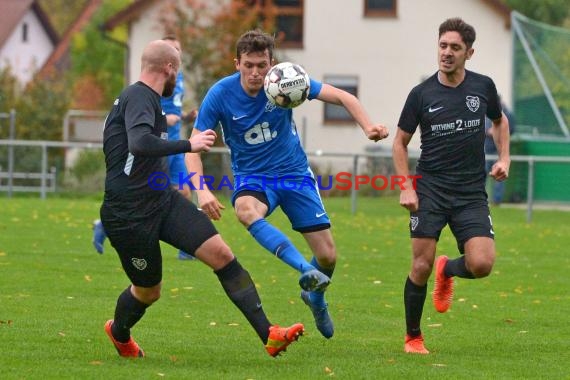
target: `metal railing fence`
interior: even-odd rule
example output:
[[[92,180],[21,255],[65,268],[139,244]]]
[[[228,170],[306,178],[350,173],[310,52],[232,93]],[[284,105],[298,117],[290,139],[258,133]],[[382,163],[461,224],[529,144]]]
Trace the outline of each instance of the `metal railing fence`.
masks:
[[[39,191],[41,199],[45,199],[48,192],[54,191],[56,185],[52,182],[54,178],[54,168],[48,169],[48,149],[53,148],[98,149],[102,149],[102,144],[98,143],[65,142],[47,141],[10,140],[0,140],[0,146],[9,146],[9,152],[13,152],[12,148],[20,146],[31,147],[40,147],[41,153],[40,171],[36,173],[18,173],[13,170],[13,162],[9,163],[7,172],[0,174],[0,178],[8,179],[8,183],[4,188],[0,188],[0,192],[5,189],[10,197],[14,191],[20,191],[17,187],[13,186],[13,179],[28,175],[29,178],[40,179]],[[534,203],[535,169],[537,163],[558,163],[570,165],[570,157],[552,156],[533,156],[513,155],[510,162],[522,162],[528,164],[526,214],[528,223],[532,220],[532,215]],[[392,155],[391,151],[383,150],[372,153],[362,153],[358,154],[311,151],[306,152],[309,158],[326,158],[343,159],[352,162],[351,174],[354,178],[361,173],[360,169],[364,161],[378,158],[391,159]],[[351,186],[350,193],[351,210],[354,214],[357,210],[357,196],[359,191],[355,186]],[[208,154],[228,154],[227,148],[214,147]],[[410,160],[419,158],[419,151],[410,151]],[[487,159],[496,161],[497,155],[488,155]],[[14,160],[13,153],[7,160]]]

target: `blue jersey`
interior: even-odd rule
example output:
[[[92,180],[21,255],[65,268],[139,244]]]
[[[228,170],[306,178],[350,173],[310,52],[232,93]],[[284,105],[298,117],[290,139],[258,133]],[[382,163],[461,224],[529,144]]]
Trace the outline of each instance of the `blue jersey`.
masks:
[[[307,157],[301,145],[300,141],[292,115],[292,110],[277,107],[268,100],[262,89],[254,98],[247,94],[243,89],[240,83],[240,72],[225,77],[212,86],[205,97],[199,110],[195,126],[200,131],[214,129],[221,123],[224,142],[230,150],[232,166],[232,170],[235,176],[241,176],[254,174],[267,176],[306,175],[309,166]],[[322,83],[311,79],[308,99],[313,99],[317,97],[322,87]]]
[[[167,114],[174,114],[181,117],[182,113],[182,106],[185,89],[184,88],[184,82],[183,75],[180,70],[177,75],[175,88],[172,96],[168,97],[161,97],[161,104],[163,111]],[[180,133],[181,123],[177,121],[177,123],[173,125],[168,127],[168,140],[176,140],[180,139]]]

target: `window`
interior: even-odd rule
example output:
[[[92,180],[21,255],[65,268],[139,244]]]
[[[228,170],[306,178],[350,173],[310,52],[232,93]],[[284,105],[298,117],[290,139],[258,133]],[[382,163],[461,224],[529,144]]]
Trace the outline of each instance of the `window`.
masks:
[[[22,42],[27,42],[28,40],[28,25],[27,23],[23,23],[22,26]]]
[[[364,13],[365,17],[397,17],[397,0],[364,0]]]
[[[267,11],[275,14],[277,36],[279,40],[278,48],[302,48],[303,44],[303,32],[304,0],[246,0],[250,6],[257,5],[267,9]]]
[[[324,123],[355,123],[352,117],[343,106],[326,103],[324,103]],[[332,75],[324,77],[323,82],[344,90],[358,97],[358,78],[355,76],[343,76]]]

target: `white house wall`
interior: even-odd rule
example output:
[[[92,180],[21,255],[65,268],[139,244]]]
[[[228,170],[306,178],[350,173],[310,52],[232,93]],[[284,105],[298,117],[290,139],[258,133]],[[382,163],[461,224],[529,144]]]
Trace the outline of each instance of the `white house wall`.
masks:
[[[133,83],[137,81],[140,73],[141,63],[140,59],[144,48],[150,41],[157,39],[162,38],[164,33],[162,27],[158,21],[158,17],[164,5],[157,1],[154,5],[152,5],[135,20],[130,24],[129,37],[129,73],[129,82]]]
[[[305,3],[304,32],[304,50],[289,49],[283,52],[285,58],[301,63],[313,78],[321,80],[328,75],[354,75],[358,77],[360,99],[369,113],[372,121],[385,123],[390,128],[391,138],[379,144],[390,149],[392,138],[395,134],[400,111],[410,90],[424,78],[437,71],[437,49],[438,27],[446,18],[459,16],[475,27],[478,36],[474,45],[475,53],[467,64],[467,68],[490,76],[494,79],[498,89],[509,104],[511,97],[511,34],[502,16],[480,0],[398,0],[398,16],[394,18],[364,18],[364,1],[354,0],[309,0]],[[367,141],[362,132],[357,126],[345,126],[323,125],[324,105],[320,102],[311,102],[316,104],[304,104],[295,111],[298,122],[304,117],[308,126],[305,138],[307,151],[321,150],[328,152],[361,152],[373,143]],[[411,148],[419,148],[419,134],[415,134]]]
[[[304,0],[304,48],[279,50],[279,57],[301,63],[313,78],[321,80],[328,75],[349,75],[358,77],[358,95],[373,121],[386,124],[391,130],[390,138],[376,145],[389,150],[396,131],[399,115],[408,93],[412,87],[437,70],[437,41],[439,23],[450,17],[461,17],[476,28],[477,36],[474,46],[475,54],[467,64],[467,68],[490,76],[494,79],[498,89],[509,105],[511,97],[511,30],[506,28],[504,17],[481,0],[398,0],[397,18],[364,18],[364,0]],[[321,150],[325,152],[360,153],[375,145],[368,141],[356,125],[323,125],[324,106],[321,102],[315,101],[304,104],[295,110],[295,117],[300,131],[305,121],[304,139],[308,151]],[[131,49],[130,82],[136,81],[140,69],[140,57],[144,46],[151,40],[162,37],[162,32],[155,16],[161,8],[159,4],[149,8],[139,19],[131,23],[130,40]],[[419,149],[419,137],[417,133],[411,144],[412,149]]]
[[[29,10],[15,28],[0,51],[0,67],[4,68],[8,62],[11,67],[13,74],[18,78],[21,83],[25,83],[29,81],[37,69],[41,68],[50,55],[54,48],[52,43],[34,12]],[[24,23],[28,25],[27,37],[27,41],[23,43],[22,36],[22,31]]]

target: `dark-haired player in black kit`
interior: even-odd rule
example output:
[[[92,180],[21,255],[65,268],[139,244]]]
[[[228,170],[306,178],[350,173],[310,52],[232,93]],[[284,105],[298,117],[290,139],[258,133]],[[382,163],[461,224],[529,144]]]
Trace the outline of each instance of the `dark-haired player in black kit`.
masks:
[[[130,335],[130,330],[143,316],[146,309],[160,298],[162,278],[161,240],[196,257],[213,269],[227,295],[245,316],[265,345],[267,352],[275,357],[304,332],[303,324],[298,324],[285,328],[270,324],[262,308],[259,296],[248,272],[241,266],[206,215],[199,211],[195,205],[161,179],[167,173],[166,156],[177,153],[209,151],[216,137],[212,130],[193,135],[189,140],[165,141],[167,133],[167,122],[161,106],[161,96],[170,96],[176,84],[176,77],[180,64],[180,53],[164,40],[150,42],[143,51],[139,81],[125,89],[115,101],[105,123],[103,148],[106,161],[105,195],[100,214],[104,228],[111,243],[118,253],[123,267],[132,284],[123,291],[117,301],[114,318],[105,324],[105,331],[120,355],[128,357],[143,357],[143,351]]]
[[[508,120],[503,113],[494,82],[488,77],[465,69],[465,63],[474,53],[475,29],[458,18],[451,18],[442,23],[439,28],[438,51],[439,71],[412,89],[402,110],[393,146],[394,165],[398,175],[409,176],[407,147],[419,124],[421,135],[421,155],[417,165],[417,175],[421,175],[415,190],[410,182],[400,193],[400,204],[410,211],[410,229],[412,244],[412,266],[404,287],[404,300],[406,324],[405,353],[428,354],[421,332],[420,324],[427,291],[427,283],[435,261],[435,282],[433,294],[434,306],[438,312],[447,312],[453,298],[453,276],[472,279],[490,275],[495,259],[494,233],[489,211],[485,186],[486,177],[484,147],[486,115],[492,120],[499,158],[488,174],[500,181],[507,179],[510,164]],[[441,255],[435,260],[436,247],[441,231],[448,224],[455,237],[461,256],[453,260]]]

